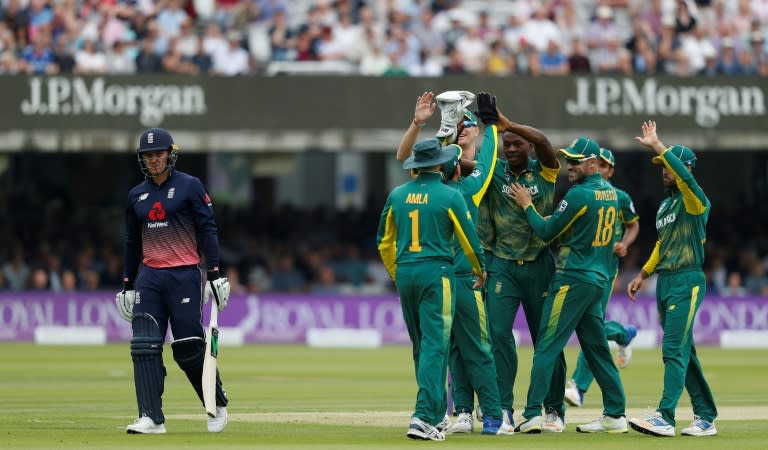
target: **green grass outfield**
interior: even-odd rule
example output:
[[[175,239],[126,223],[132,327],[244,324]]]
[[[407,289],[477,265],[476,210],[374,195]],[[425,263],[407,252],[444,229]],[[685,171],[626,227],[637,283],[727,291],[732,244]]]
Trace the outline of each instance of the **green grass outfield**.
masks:
[[[0,448],[29,449],[119,449],[236,449],[372,449],[436,447],[469,449],[480,448],[632,449],[636,448],[721,449],[768,448],[768,390],[765,382],[768,366],[766,350],[726,351],[716,348],[700,348],[699,353],[721,412],[717,424],[719,437],[696,437],[654,438],[632,431],[625,435],[586,435],[575,432],[575,425],[598,417],[601,400],[597,387],[587,395],[585,409],[569,409],[567,433],[500,437],[481,436],[479,423],[474,434],[451,436],[443,443],[407,440],[405,434],[416,391],[409,347],[388,347],[374,350],[318,349],[296,346],[251,346],[221,349],[219,362],[230,397],[230,423],[223,434],[207,434],[203,410],[182,372],[172,360],[170,349],[166,344],[165,360],[168,371],[164,400],[168,434],[157,436],[127,435],[123,428],[135,418],[136,408],[128,344],[94,347],[42,346],[0,343],[2,392],[0,396]],[[660,350],[635,351],[633,363],[622,372],[628,403],[628,415],[648,414],[656,406],[661,389],[662,369]],[[515,405],[521,411],[530,372],[531,349],[522,347]],[[678,409],[678,431],[689,423],[691,416],[689,400],[685,393]],[[576,348],[568,348],[568,362],[573,365]]]

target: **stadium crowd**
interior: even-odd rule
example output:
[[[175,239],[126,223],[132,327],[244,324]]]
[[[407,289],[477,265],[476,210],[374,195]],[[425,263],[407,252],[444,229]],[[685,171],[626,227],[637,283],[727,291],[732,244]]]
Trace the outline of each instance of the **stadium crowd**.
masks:
[[[222,265],[234,292],[291,292],[358,295],[392,293],[394,287],[376,251],[375,238],[378,213],[373,207],[366,210],[333,211],[322,208],[301,211],[286,205],[272,212],[259,209],[234,209],[218,205],[216,214],[220,232]],[[62,292],[81,290],[114,290],[122,286],[123,259],[120,230],[115,230],[122,210],[117,208],[99,219],[91,217],[85,209],[67,213],[49,206],[43,215],[31,197],[14,201],[14,216],[23,220],[5,221],[0,234],[0,291],[36,290]],[[716,206],[710,219],[705,267],[709,282],[708,294],[728,296],[768,295],[768,237],[762,232],[768,225],[768,217],[759,215],[754,205],[728,211]],[[655,231],[649,218],[653,216],[653,203],[658,200],[633,192],[641,218],[641,236],[622,262],[620,274],[615,286],[616,294],[625,292],[627,283],[640,268],[654,244]],[[643,295],[653,295],[655,284],[647,281]],[[371,199],[371,205],[383,205],[383,199]],[[557,184],[568,184],[563,178]]]
[[[296,72],[329,72],[370,75],[438,76],[454,74],[487,74],[500,76],[514,74],[554,75],[571,73],[709,75],[768,75],[768,0],[363,0],[0,0],[0,74],[115,74],[158,73],[232,75]]]

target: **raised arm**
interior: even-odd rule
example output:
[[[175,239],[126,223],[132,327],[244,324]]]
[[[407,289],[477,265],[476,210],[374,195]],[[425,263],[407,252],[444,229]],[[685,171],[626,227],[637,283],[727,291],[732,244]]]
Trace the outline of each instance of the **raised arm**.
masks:
[[[559,169],[560,166],[554,149],[547,137],[539,130],[533,127],[516,123],[510,120],[499,110],[499,130],[512,132],[520,136],[530,142],[534,145],[534,150],[539,161],[544,167]]]
[[[528,221],[534,233],[546,242],[551,242],[567,230],[578,218],[586,213],[588,206],[578,199],[578,194],[574,194],[574,189],[569,190],[552,215],[545,219],[536,210],[532,202],[530,193],[526,187],[518,183],[513,183],[510,187],[510,195],[524,210]]]
[[[657,127],[655,121],[647,121],[642,124],[642,128],[643,136],[635,138],[637,142],[652,150],[657,154],[660,161],[674,176],[677,186],[682,195],[686,212],[693,215],[698,215],[702,214],[707,210],[709,203],[708,199],[691,172],[681,160],[670,151],[660,140],[657,135]]]
[[[436,103],[433,103],[434,94],[430,91],[426,91],[417,98],[414,114],[414,118],[401,139],[397,152],[396,157],[398,161],[403,162],[411,155],[412,149],[418,138],[419,132],[426,122],[433,114],[436,108]]]

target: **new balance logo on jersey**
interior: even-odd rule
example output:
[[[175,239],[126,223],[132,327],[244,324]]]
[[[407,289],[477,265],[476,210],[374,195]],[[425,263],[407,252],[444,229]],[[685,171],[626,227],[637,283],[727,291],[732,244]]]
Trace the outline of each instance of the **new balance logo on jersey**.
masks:
[[[672,213],[656,221],[656,226],[657,230],[659,230],[665,226],[675,221],[676,217],[676,213]]]
[[[190,298],[188,297],[184,298],[182,298],[181,303],[184,304],[188,303],[190,302]]]
[[[476,168],[477,169],[474,169],[470,176],[475,177],[477,177],[481,175],[481,174],[480,170]]]
[[[149,194],[148,193],[144,193],[140,195],[138,200],[141,201],[147,199]]]

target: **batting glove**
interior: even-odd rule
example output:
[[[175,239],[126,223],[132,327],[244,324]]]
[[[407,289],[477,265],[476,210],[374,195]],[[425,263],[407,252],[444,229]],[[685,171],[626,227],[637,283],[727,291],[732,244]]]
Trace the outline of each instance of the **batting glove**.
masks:
[[[216,301],[218,310],[221,312],[225,309],[228,303],[230,291],[230,285],[227,279],[218,275],[218,271],[208,271],[208,280],[206,284],[205,298],[204,300],[206,305],[212,296]]]
[[[497,108],[496,97],[484,92],[480,92],[477,97],[478,110],[476,111],[476,115],[480,118],[485,125],[496,124],[499,122],[499,118]]]
[[[131,321],[133,315],[132,311],[135,303],[136,297],[136,290],[124,290],[117,293],[115,299],[117,308],[122,318],[127,321]]]

